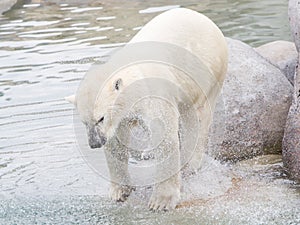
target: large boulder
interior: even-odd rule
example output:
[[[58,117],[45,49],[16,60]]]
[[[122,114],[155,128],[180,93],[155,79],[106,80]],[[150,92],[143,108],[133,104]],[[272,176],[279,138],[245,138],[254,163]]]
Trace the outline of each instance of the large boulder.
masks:
[[[299,34],[300,28],[300,22],[299,24],[300,18],[300,1],[298,0],[289,0],[289,3],[288,12],[290,24],[292,35],[294,41],[298,52],[300,52],[300,32]]]
[[[235,161],[263,154],[275,154],[281,152],[281,146],[287,114],[291,103],[292,86],[279,69],[270,63],[249,46],[241,41],[231,39],[227,39],[229,50],[229,62],[227,76],[224,82],[223,89],[218,101],[214,114],[214,118],[209,135],[208,148],[208,154],[220,160],[230,160]]]
[[[271,63],[279,68],[285,75],[292,84],[293,84],[294,80],[294,75],[297,62],[298,54],[294,43],[293,42],[285,41],[279,40],[281,41],[276,41],[265,44],[257,48],[255,48],[256,51],[265,58]]]
[[[282,150],[283,154],[283,161],[284,165],[292,178],[296,180],[300,181],[300,66],[299,68],[300,62],[300,22],[300,0],[289,0],[289,17],[292,34],[296,47],[298,51],[298,65],[296,69],[295,77],[294,82],[294,87],[293,100],[288,116],[285,131],[283,142]]]
[[[0,14],[2,14],[4,12],[8,11],[11,7],[17,3],[17,0],[1,0],[0,3]]]

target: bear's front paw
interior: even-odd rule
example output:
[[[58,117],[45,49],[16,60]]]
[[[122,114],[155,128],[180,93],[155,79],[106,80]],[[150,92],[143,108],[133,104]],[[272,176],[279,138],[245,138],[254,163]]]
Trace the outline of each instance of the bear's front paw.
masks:
[[[176,206],[180,199],[180,189],[176,187],[173,187],[169,189],[161,188],[159,188],[153,192],[148,205],[151,210],[168,210],[175,209]]]
[[[109,195],[112,200],[124,202],[129,196],[132,191],[135,189],[130,186],[126,185],[111,184],[110,191]]]

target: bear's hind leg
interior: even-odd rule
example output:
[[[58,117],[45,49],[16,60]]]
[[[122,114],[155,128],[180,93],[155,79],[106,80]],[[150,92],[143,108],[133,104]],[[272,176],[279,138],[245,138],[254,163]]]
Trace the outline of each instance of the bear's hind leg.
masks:
[[[202,163],[202,159],[205,152],[207,148],[209,129],[210,125],[212,121],[214,108],[215,108],[215,104],[217,93],[217,91],[214,91],[209,97],[206,101],[203,107],[199,111],[198,118],[199,116],[200,121],[198,129],[198,138],[195,150],[189,163],[187,164],[189,164],[188,168],[194,173],[198,171],[201,167]]]

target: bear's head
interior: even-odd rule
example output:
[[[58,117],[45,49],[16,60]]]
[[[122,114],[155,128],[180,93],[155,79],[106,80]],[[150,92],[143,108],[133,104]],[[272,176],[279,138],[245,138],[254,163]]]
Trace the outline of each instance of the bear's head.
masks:
[[[100,83],[95,81],[95,79],[90,79],[90,78],[94,76],[90,76],[88,80],[86,77],[80,85],[75,95],[64,98],[69,102],[75,105],[81,121],[85,125],[87,132],[89,146],[92,148],[101,148],[106,142],[110,138],[114,135],[117,127],[120,122],[120,111],[122,108],[122,101],[117,101],[119,95],[121,91],[123,84],[123,80],[120,78],[113,78],[105,80]]]
[[[92,121],[93,121],[95,129],[100,139],[105,140],[111,139],[115,134],[116,130],[124,116],[123,114],[125,105],[122,94],[123,84],[123,79],[116,77],[118,78],[112,78],[107,80],[103,86],[99,90],[95,99],[92,117]]]
[[[141,63],[130,65],[122,68],[113,73],[104,73],[102,68],[97,67],[87,73],[84,79],[81,83],[76,93],[76,97],[69,97],[65,99],[74,103],[76,107],[81,120],[85,124],[87,131],[90,148],[100,148],[108,141],[115,137],[123,144],[131,148],[149,143],[153,146],[152,142],[157,143],[160,135],[164,129],[164,121],[170,117],[170,114],[178,116],[175,100],[178,98],[179,94],[177,86],[172,84],[177,81],[170,75],[169,67],[155,63]],[[156,120],[163,121],[157,123]],[[111,74],[106,76],[102,74]],[[162,73],[164,79],[161,79]]]

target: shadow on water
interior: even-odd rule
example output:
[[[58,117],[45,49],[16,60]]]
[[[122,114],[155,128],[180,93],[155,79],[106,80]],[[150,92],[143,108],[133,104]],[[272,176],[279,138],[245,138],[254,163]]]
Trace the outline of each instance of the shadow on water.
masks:
[[[204,13],[213,19],[220,27],[225,35],[242,40],[254,46],[279,39],[290,40],[287,15],[287,1],[281,0],[276,2],[268,0],[258,2],[253,0],[237,1],[232,0],[196,1],[154,1],[150,4],[143,1],[74,1],[35,1],[20,2],[9,11],[0,16],[0,207],[0,224],[31,224],[35,223],[68,224],[74,223],[83,224],[264,224],[300,224],[300,198],[299,187],[286,178],[282,169],[281,159],[264,164],[257,163],[261,168],[246,165],[252,165],[250,161],[233,167],[221,165],[208,157],[201,173],[185,180],[183,202],[176,211],[164,213],[154,213],[147,210],[146,205],[150,190],[143,187],[134,193],[125,204],[116,204],[106,200],[108,185],[106,180],[95,174],[83,160],[78,149],[73,128],[73,107],[62,99],[75,92],[80,81],[92,63],[105,61],[112,50],[129,41],[138,30],[153,17],[165,10],[181,6],[190,8]]]

